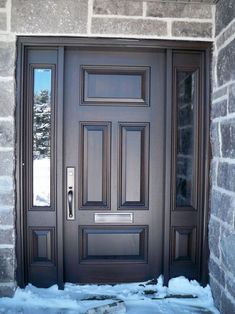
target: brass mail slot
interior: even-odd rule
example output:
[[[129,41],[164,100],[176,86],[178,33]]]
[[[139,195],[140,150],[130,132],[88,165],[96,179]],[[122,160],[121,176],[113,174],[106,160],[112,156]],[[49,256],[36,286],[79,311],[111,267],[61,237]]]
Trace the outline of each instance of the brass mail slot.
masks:
[[[133,213],[95,213],[94,215],[94,219],[95,223],[113,224],[120,223],[133,223]]]

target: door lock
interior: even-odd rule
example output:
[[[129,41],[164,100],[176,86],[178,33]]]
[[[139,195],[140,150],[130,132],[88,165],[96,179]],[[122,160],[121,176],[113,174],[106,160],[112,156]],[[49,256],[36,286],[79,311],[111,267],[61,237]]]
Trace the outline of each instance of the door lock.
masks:
[[[74,167],[68,167],[67,170],[67,190],[66,188],[67,193],[66,216],[67,220],[75,220],[75,214],[74,205],[75,203],[74,198],[74,194],[75,176],[75,171]]]

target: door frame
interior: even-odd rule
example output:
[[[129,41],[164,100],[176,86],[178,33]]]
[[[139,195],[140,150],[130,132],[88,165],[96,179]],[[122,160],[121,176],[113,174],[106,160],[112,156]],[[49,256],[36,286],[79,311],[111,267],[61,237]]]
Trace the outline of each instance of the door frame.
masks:
[[[26,240],[26,216],[24,208],[24,199],[27,192],[24,188],[24,163],[25,149],[24,145],[26,138],[23,126],[25,115],[25,105],[26,85],[24,80],[25,74],[26,52],[28,48],[56,48],[58,52],[58,66],[57,73],[59,78],[57,85],[58,92],[57,97],[57,106],[55,109],[55,124],[57,127],[55,131],[56,155],[56,169],[63,169],[63,73],[64,47],[68,46],[97,49],[95,48],[112,49],[136,49],[150,51],[157,49],[164,49],[166,52],[166,83],[165,94],[166,98],[165,123],[166,138],[165,145],[165,154],[169,156],[165,162],[164,211],[164,217],[163,272],[165,284],[168,282],[170,269],[170,215],[172,207],[171,186],[172,188],[172,143],[173,139],[172,128],[173,124],[172,117],[172,95],[173,91],[172,78],[172,56],[174,51],[190,52],[195,51],[199,52],[202,56],[203,62],[203,71],[205,75],[204,82],[202,89],[204,108],[202,116],[202,125],[204,132],[203,144],[204,148],[204,167],[205,179],[202,191],[201,200],[204,210],[200,213],[201,226],[200,230],[201,236],[201,252],[203,252],[200,258],[200,282],[205,285],[208,281],[208,238],[209,188],[209,172],[211,155],[210,150],[209,132],[210,118],[210,70],[212,43],[208,42],[176,41],[169,40],[101,38],[69,37],[17,36],[16,84],[16,105],[15,116],[16,138],[16,148],[15,153],[16,157],[15,174],[16,193],[15,197],[16,217],[16,252],[17,262],[16,279],[19,286],[24,287],[27,283],[27,279]],[[63,270],[63,214],[62,210],[64,202],[63,197],[63,174],[57,171],[57,204],[56,202],[57,212],[56,244],[57,252],[57,285],[62,289],[64,285]]]

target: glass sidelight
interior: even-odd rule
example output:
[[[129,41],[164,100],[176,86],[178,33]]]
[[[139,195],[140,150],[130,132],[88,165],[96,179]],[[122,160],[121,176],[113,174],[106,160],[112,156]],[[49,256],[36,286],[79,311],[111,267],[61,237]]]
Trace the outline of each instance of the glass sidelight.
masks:
[[[33,162],[33,206],[46,207],[51,205],[51,135],[52,89],[52,68],[33,68],[33,103],[32,114],[33,132],[32,136],[33,144],[32,156]]]
[[[194,188],[195,164],[196,160],[195,156],[196,148],[196,121],[195,121],[197,106],[197,71],[192,71],[178,70],[176,78],[177,82],[177,93],[176,97],[177,107],[177,112],[176,117],[177,121],[176,132],[177,143],[176,154],[176,206],[189,206],[195,208],[194,199]]]

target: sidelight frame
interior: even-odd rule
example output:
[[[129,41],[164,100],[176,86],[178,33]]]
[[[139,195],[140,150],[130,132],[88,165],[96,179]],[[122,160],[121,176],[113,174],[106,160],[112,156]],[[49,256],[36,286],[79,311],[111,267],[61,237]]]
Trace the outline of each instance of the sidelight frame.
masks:
[[[170,260],[171,248],[170,244],[171,230],[170,226],[171,212],[173,205],[171,196],[173,175],[172,177],[173,136],[172,132],[173,124],[172,99],[173,83],[172,60],[174,51],[187,52],[192,52],[196,51],[201,54],[202,58],[204,78],[204,83],[201,87],[202,93],[203,112],[201,114],[201,121],[203,132],[203,152],[204,156],[203,171],[205,180],[198,182],[203,185],[200,201],[203,211],[200,211],[200,249],[202,253],[200,257],[200,282],[205,285],[208,281],[208,238],[209,186],[209,168],[211,155],[210,151],[209,134],[210,82],[210,70],[212,43],[210,42],[160,40],[154,39],[132,39],[69,37],[17,36],[16,84],[16,108],[15,112],[16,144],[15,155],[16,155],[15,176],[16,193],[15,197],[16,219],[16,250],[17,262],[16,279],[19,286],[23,287],[28,283],[27,266],[27,249],[25,240],[27,236],[26,221],[26,212],[24,208],[24,201],[28,192],[25,186],[25,159],[27,138],[23,127],[26,120],[25,101],[27,93],[26,86],[26,52],[28,48],[37,49],[56,49],[58,53],[57,62],[57,83],[55,87],[57,91],[55,107],[55,155],[55,169],[58,181],[55,188],[54,186],[57,211],[55,237],[57,276],[57,283],[60,289],[64,288],[63,267],[63,214],[62,210],[64,202],[63,195],[64,178],[63,172],[58,170],[63,168],[63,99],[64,51],[65,47],[73,46],[82,49],[92,48],[94,50],[98,49],[115,50],[123,49],[127,50],[135,48],[144,51],[164,50],[166,58],[166,81],[165,94],[166,98],[165,115],[165,156],[171,156],[165,159],[164,170],[165,170],[164,191],[163,199],[165,203],[163,213],[164,219],[163,223],[164,227],[163,264],[162,268],[165,284],[170,277]]]

